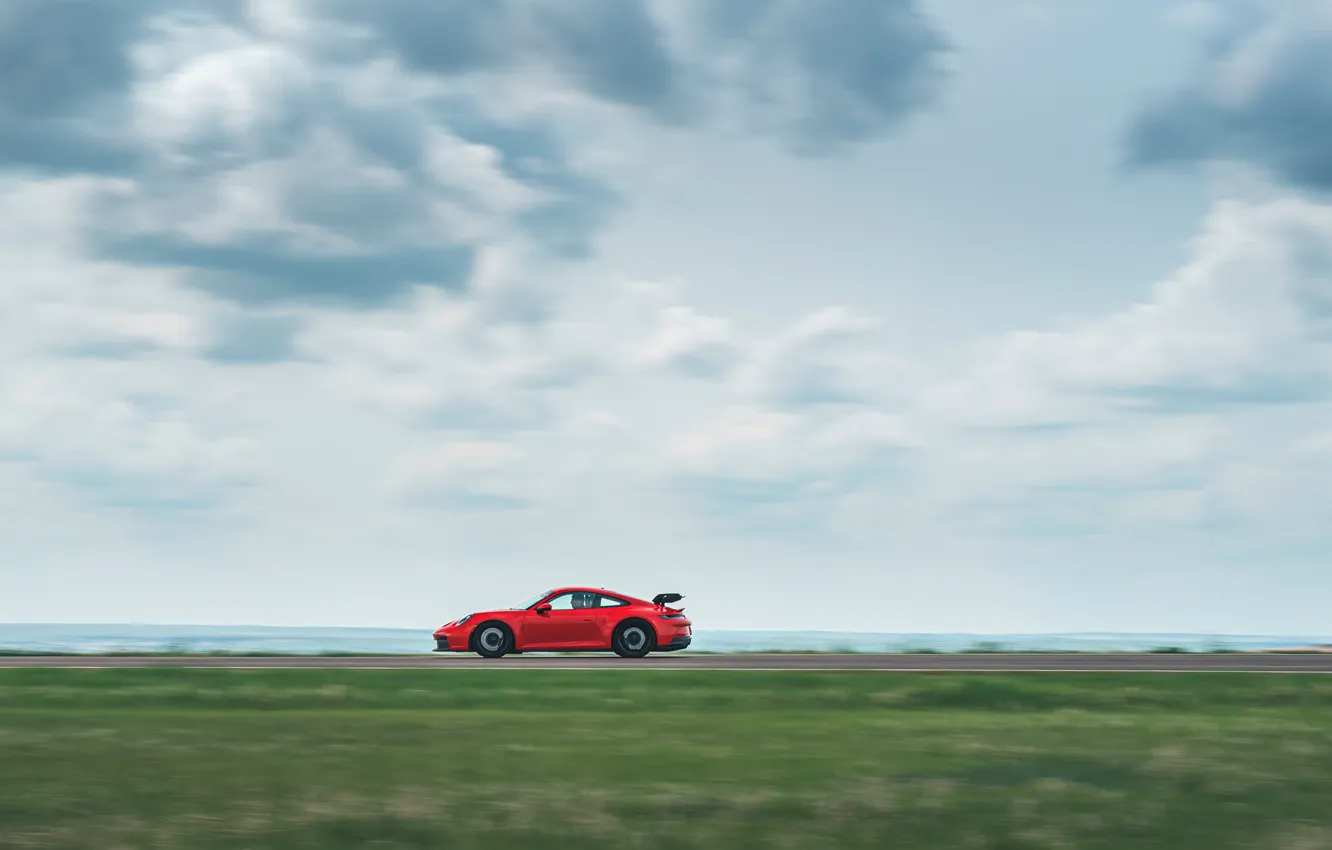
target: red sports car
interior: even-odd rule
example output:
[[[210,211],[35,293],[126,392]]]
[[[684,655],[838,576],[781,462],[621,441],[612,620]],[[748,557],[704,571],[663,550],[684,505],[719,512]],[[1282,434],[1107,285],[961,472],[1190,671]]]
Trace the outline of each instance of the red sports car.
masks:
[[[680,608],[668,607],[684,598],[678,593],[660,593],[650,602],[600,588],[567,587],[545,592],[518,608],[472,613],[435,630],[436,652],[475,652],[484,657],[497,658],[506,654],[537,651],[613,651],[622,657],[641,658],[653,651],[675,651],[687,648],[692,641],[692,624]]]

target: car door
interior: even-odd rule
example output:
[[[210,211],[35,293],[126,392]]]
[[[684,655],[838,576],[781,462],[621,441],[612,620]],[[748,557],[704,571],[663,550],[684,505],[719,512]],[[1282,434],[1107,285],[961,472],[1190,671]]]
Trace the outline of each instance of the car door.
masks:
[[[581,592],[565,592],[545,601],[551,609],[543,614],[531,610],[524,616],[523,635],[523,645],[525,649],[584,648],[596,647],[599,643],[595,607],[596,594]]]
[[[610,648],[613,630],[625,616],[625,611],[630,605],[629,601],[605,594],[600,594],[597,601],[596,614],[599,645]]]

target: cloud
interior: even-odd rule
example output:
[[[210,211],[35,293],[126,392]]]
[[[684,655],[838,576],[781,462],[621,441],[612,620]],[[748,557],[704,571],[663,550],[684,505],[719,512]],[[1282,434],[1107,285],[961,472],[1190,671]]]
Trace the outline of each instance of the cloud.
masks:
[[[718,317],[703,315],[688,307],[678,305],[661,308],[655,332],[639,351],[636,359],[647,366],[673,369],[687,375],[703,378],[717,378],[725,376],[739,361],[741,351],[728,322]]]
[[[903,365],[888,352],[878,334],[879,322],[840,306],[814,311],[769,338],[746,339],[726,321],[682,306],[668,289],[648,286],[631,289],[630,298],[650,308],[652,333],[635,350],[631,362],[654,368],[668,366],[689,375],[711,379],[713,392],[721,392],[721,405],[684,419],[677,431],[660,445],[659,476],[669,491],[683,498],[695,515],[728,531],[771,534],[807,542],[829,542],[834,528],[844,524],[850,507],[866,494],[901,486],[908,464],[906,460],[917,441],[907,420],[895,407],[909,394]]]
[[[8,409],[0,452],[27,465],[38,475],[100,500],[152,509],[187,505],[222,505],[268,475],[266,439],[283,429],[269,419],[307,389],[329,391],[330,410],[385,418],[388,423],[472,440],[556,432],[579,414],[563,398],[611,368],[622,340],[609,333],[602,312],[613,302],[550,273],[534,275],[519,252],[488,247],[477,264],[472,291],[463,295],[419,286],[398,307],[302,306],[279,309],[234,303],[193,287],[188,270],[142,267],[80,253],[78,234],[90,197],[122,188],[120,181],[82,176],[7,178],[0,185],[0,255],[5,259],[6,285],[0,289],[0,405]]]
[[[838,306],[825,308],[810,314],[759,348],[744,369],[740,382],[743,393],[760,402],[781,409],[796,409],[826,405],[859,405],[885,402],[908,394],[915,377],[907,364],[894,356],[879,335],[879,323],[872,318],[857,315],[847,308]]]
[[[301,326],[300,320],[291,316],[254,314],[241,312],[219,321],[215,327],[213,337],[203,356],[216,362],[242,364],[267,364],[293,359],[295,355],[294,340]]]
[[[671,441],[665,448],[668,488],[687,496],[697,514],[728,530],[775,532],[782,529],[804,537],[825,535],[839,522],[839,510],[860,493],[902,485],[906,470],[903,456],[916,442],[906,422],[900,416],[872,411],[831,415],[802,414],[749,407],[733,407]]]
[[[386,303],[423,284],[460,291],[468,285],[480,246],[521,238],[557,257],[586,257],[593,234],[617,200],[602,180],[575,170],[554,127],[538,116],[491,114],[482,93],[408,71],[389,57],[348,55],[328,47],[339,42],[335,21],[303,19],[294,5],[285,18],[269,6],[196,3],[184,8],[139,0],[123,4],[31,3],[6,4],[0,38],[13,42],[5,85],[0,88],[2,166],[113,173],[123,180],[90,198],[83,243],[103,256],[141,265],[181,269],[199,289],[245,304]],[[42,51],[31,47],[32,32],[48,33]]]
[[[940,416],[981,424],[1028,424],[1079,421],[1113,410],[1204,411],[1239,405],[1315,403],[1327,399],[1332,388],[1332,265],[1327,246],[1332,243],[1332,208],[1295,198],[1259,204],[1219,203],[1193,245],[1191,260],[1134,307],[1062,331],[1014,331],[986,349],[972,376],[935,387],[929,402]]]
[[[393,305],[266,308],[236,303],[182,284],[186,273],[79,256],[69,245],[87,195],[119,189],[117,180],[71,177],[7,181],[0,212],[10,284],[0,294],[7,454],[97,497],[144,505],[219,504],[271,473],[264,429],[238,417],[233,393],[246,392],[252,412],[274,409],[293,391],[328,392],[326,404],[447,458],[436,480],[403,479],[389,491],[416,503],[515,506],[563,498],[554,483],[573,468],[613,490],[655,480],[698,520],[727,530],[829,539],[875,512],[961,531],[1091,532],[1099,529],[1194,528],[1254,512],[1244,498],[1245,463],[1276,468],[1287,461],[1257,463],[1231,421],[1321,409],[1332,368],[1331,207],[1303,200],[1219,204],[1205,222],[1187,263],[1127,308],[1060,328],[1005,333],[963,363],[914,364],[897,355],[878,320],[842,306],[817,310],[773,334],[755,334],[663,287],[594,283],[531,268],[523,251],[489,247],[480,256],[467,293],[420,285]],[[439,445],[509,445],[513,455],[469,495],[461,460]],[[674,397],[657,385],[665,368],[708,378]],[[1307,492],[1307,475],[1279,478]]]
[[[676,86],[675,68],[658,27],[644,4],[635,0],[609,4],[588,0],[499,0],[481,4],[455,0],[424,4],[410,0],[394,0],[373,4],[342,0],[327,7],[342,19],[355,22],[384,39],[409,67],[422,72],[446,76],[480,72],[512,71],[525,63],[543,64],[564,75],[566,83],[609,101],[650,110],[662,110]]]
[[[146,504],[216,503],[268,473],[262,428],[227,407],[242,392],[258,410],[276,409],[298,387],[331,391],[322,402],[415,446],[387,476],[391,493],[422,503],[518,507],[558,496],[547,484],[569,466],[629,488],[640,471],[734,529],[835,528],[866,499],[921,499],[907,512],[971,512],[978,526],[1153,515],[1204,523],[1230,495],[1207,476],[1244,451],[1215,420],[1256,411],[1300,411],[1326,401],[1332,372],[1332,213],[1308,201],[1218,205],[1183,267],[1125,309],[1065,326],[1003,334],[963,364],[911,362],[877,321],[846,306],[816,311],[777,333],[759,334],[674,296],[586,280],[556,260],[588,256],[618,200],[612,171],[597,170],[588,151],[609,124],[757,133],[800,154],[824,155],[887,135],[936,97],[943,41],[916,4],[826,1],[359,3],[312,0],[300,4],[7,4],[0,33],[15,84],[0,91],[6,134],[51,134],[88,154],[57,161],[32,147],[5,160],[3,335],[4,451],[83,489]],[[1283,30],[1254,72],[1216,103],[1243,104],[1266,84],[1263,69],[1296,38]],[[78,50],[37,54],[15,40],[17,28],[50,29],[53,45],[86,45],[97,75],[78,65]],[[668,372],[703,378],[670,396],[656,384]],[[1057,502],[1082,519],[1048,513]]]
[[[795,152],[814,156],[888,134],[937,95],[942,75],[936,61],[946,42],[912,0],[867,4],[852,0],[700,0],[675,5],[632,0],[616,3],[579,0],[414,3],[410,0],[365,4],[342,0],[328,8],[383,40],[413,70],[439,75],[518,73],[557,74],[562,83],[595,99],[625,107],[673,125],[695,125],[740,117],[739,127],[781,139]]]
[[[1292,197],[1261,203],[1221,202],[1209,213],[1185,263],[1132,306],[1055,329],[1014,331],[982,344],[961,364],[914,365],[903,379],[881,380],[893,370],[864,367],[867,362],[897,362],[869,321],[843,310],[816,314],[764,346],[749,375],[814,375],[805,381],[768,379],[753,386],[837,387],[837,376],[863,380],[853,402],[790,404],[811,395],[776,391],[759,396],[774,418],[746,441],[775,448],[790,464],[820,456],[801,443],[797,423],[836,421],[847,414],[895,416],[907,437],[890,464],[830,465],[826,471],[854,469],[839,492],[902,497],[889,513],[944,533],[1024,536],[1214,534],[1219,529],[1262,528],[1273,534],[1307,534],[1325,519],[1326,486],[1318,476],[1327,460],[1298,436],[1325,419],[1332,396],[1332,206]],[[713,473],[739,485],[782,479],[720,464]],[[835,350],[843,369],[776,368],[796,351],[798,364],[818,363]],[[798,476],[779,485],[778,492],[801,493]],[[748,455],[734,447],[713,457],[742,459]],[[896,399],[884,392],[890,385],[906,390]],[[764,490],[728,489],[731,497]],[[771,459],[763,469],[783,468]]]
[[[78,489],[98,503],[129,507],[204,507],[216,505],[233,489],[257,482],[262,471],[261,453],[252,441],[229,433],[217,399],[184,396],[175,388],[189,376],[106,361],[64,360],[0,372],[0,452],[9,459],[37,465],[47,476]]]
[[[745,126],[784,139],[792,151],[805,155],[824,155],[890,133],[938,96],[943,77],[938,61],[947,41],[911,0],[871,3],[842,0],[714,0],[693,5],[697,15],[691,31],[712,90],[720,91],[728,112],[741,116]]]
[[[456,441],[410,452],[399,458],[389,473],[385,483],[391,493],[421,507],[481,510],[512,510],[530,507],[534,503],[527,484],[522,480],[521,453],[513,444],[490,441]]]
[[[1245,163],[1292,187],[1323,192],[1332,190],[1332,151],[1325,141],[1332,135],[1332,92],[1326,82],[1332,78],[1332,3],[1324,0],[1281,0],[1264,4],[1244,3],[1226,7],[1230,13],[1216,23],[1205,63],[1193,80],[1185,87],[1147,108],[1134,124],[1129,139],[1129,160],[1140,166],[1178,166],[1221,160]]]
[[[980,347],[969,367],[933,381],[911,407],[910,418],[920,433],[932,435],[921,454],[924,484],[919,503],[955,528],[987,533],[1038,535],[1199,532],[1260,522],[1273,529],[1286,523],[1271,515],[1270,504],[1323,498],[1305,475],[1254,475],[1254,469],[1279,470],[1301,465],[1288,454],[1285,434],[1321,419],[1332,396],[1332,338],[1327,301],[1332,281],[1326,246],[1332,243],[1332,207],[1293,197],[1265,203],[1221,202],[1209,214],[1185,264],[1131,307],[1056,330],[1013,331]],[[1254,490],[1237,482],[1268,482]],[[1288,516],[1308,516],[1308,511],[1295,509]]]
[[[103,219],[117,224],[100,235],[105,251],[128,261],[192,269],[198,286],[241,302],[384,303],[421,284],[459,290],[468,284],[478,246],[522,234],[560,254],[581,254],[611,194],[591,178],[571,173],[553,131],[522,120],[499,132],[477,101],[407,75],[389,65],[325,66],[295,45],[271,40],[241,28],[227,33],[215,22],[164,25],[156,39],[139,49],[143,70],[134,94],[140,132],[159,166],[139,173],[135,191],[107,198]],[[572,205],[584,208],[580,215],[553,219]]]
[[[140,266],[178,269],[189,284],[218,297],[249,306],[393,303],[423,285],[459,292],[470,286],[481,249],[518,240],[557,258],[584,258],[619,200],[608,180],[576,164],[567,131],[599,104],[675,124],[704,125],[708,114],[731,114],[730,95],[746,104],[748,127],[787,138],[806,151],[881,136],[924,103],[940,39],[913,4],[773,2],[719,15],[714,1],[689,14],[637,1],[437,2],[234,4],[195,0],[184,5],[145,0],[109,4],[59,0],[13,0],[0,12],[0,166],[115,175],[124,181],[90,198],[83,243],[100,255]],[[732,53],[736,38],[753,47],[717,66],[718,50]]]
[[[874,320],[841,307],[816,311],[782,332],[749,345],[730,388],[731,409],[689,429],[663,450],[673,466],[665,478],[704,515],[732,518],[742,528],[831,527],[848,503],[860,498],[905,499],[890,510],[941,530],[1054,535],[1208,529],[1254,515],[1226,476],[1254,453],[1244,430],[1265,417],[1315,417],[1332,398],[1332,259],[1332,207],[1292,198],[1264,203],[1221,202],[1208,216],[1185,264],[1128,308],[1056,329],[1013,331],[986,342],[959,364],[919,364],[896,356]],[[1267,466],[1294,463],[1273,457]]]
[[[1225,425],[1209,417],[1162,417],[1122,414],[1056,431],[1032,432],[1014,431],[964,432],[932,447],[924,465],[931,471],[917,497],[951,529],[988,534],[1076,535],[1206,526],[1225,514],[1221,502],[1211,490],[1215,473],[1236,448]]]
[[[0,185],[0,253],[6,273],[0,292],[0,456],[31,468],[38,478],[58,482],[97,503],[157,510],[216,506],[265,476],[265,455],[244,419],[236,387],[212,358],[218,345],[236,349],[252,317],[180,285],[171,273],[82,258],[68,243],[86,197],[103,189],[103,180],[80,176],[53,179],[9,179]]]
[[[121,118],[116,97],[123,94],[132,80],[131,62],[124,47],[134,38],[142,17],[151,4],[137,0],[111,4],[70,0],[11,0],[0,6],[0,125],[0,164],[59,170],[92,170],[103,172],[127,167],[133,152],[102,121],[110,117],[112,123]]]
[[[329,310],[311,314],[295,342],[298,353],[325,369],[329,385],[341,394],[395,412],[416,425],[437,430],[471,433],[537,429],[551,426],[553,397],[597,375],[605,366],[605,353],[597,348],[602,338],[588,336],[581,326],[570,326],[554,320],[536,324],[497,317],[484,299],[462,299],[425,288],[418,290],[405,309],[357,310]]]

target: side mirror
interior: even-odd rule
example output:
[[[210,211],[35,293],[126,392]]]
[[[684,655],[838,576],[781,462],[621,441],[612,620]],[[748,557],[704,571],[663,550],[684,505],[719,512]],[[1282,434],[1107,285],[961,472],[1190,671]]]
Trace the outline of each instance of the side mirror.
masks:
[[[549,604],[542,604],[535,607],[535,612],[539,615],[546,615],[550,613],[553,607]]]

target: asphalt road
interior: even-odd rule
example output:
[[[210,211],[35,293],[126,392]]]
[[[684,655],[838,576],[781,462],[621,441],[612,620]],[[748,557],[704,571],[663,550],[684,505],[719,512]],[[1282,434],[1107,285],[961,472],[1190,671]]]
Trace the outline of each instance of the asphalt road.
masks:
[[[438,655],[359,657],[178,657],[38,656],[0,657],[0,668],[39,667],[78,668],[188,667],[193,668],[254,669],[338,668],[343,669],[652,669],[763,670],[767,671],[840,670],[946,672],[1221,672],[1332,673],[1332,653],[1284,654],[1229,653],[1131,654],[798,654],[654,655],[634,661],[609,655],[525,655],[489,660],[472,655]]]

